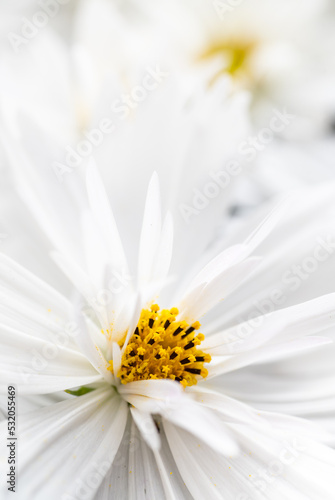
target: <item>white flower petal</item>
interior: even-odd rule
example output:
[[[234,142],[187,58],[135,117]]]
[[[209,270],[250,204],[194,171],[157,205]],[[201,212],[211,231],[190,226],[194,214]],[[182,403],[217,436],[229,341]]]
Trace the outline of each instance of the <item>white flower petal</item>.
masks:
[[[142,437],[143,433],[140,434],[133,421],[131,425],[130,444],[128,464],[128,498],[135,498],[141,500],[145,500],[151,498],[159,498],[163,497],[163,493],[158,471],[150,446],[148,447],[145,441]],[[158,444],[158,440],[156,439],[156,445]]]
[[[166,421],[164,424],[164,428],[171,450],[176,462],[179,471],[183,479],[191,494],[193,499],[198,500],[202,500],[206,498],[210,498],[214,500],[222,500],[223,498],[212,480],[213,475],[212,471],[208,471],[202,467],[202,463],[198,461],[196,455],[190,451],[185,443],[183,438],[187,433],[170,423]],[[201,453],[201,445],[199,445],[200,451]],[[194,440],[194,437],[190,438]]]
[[[7,287],[0,284],[0,321],[3,326],[12,328],[38,338],[46,340],[50,340],[55,339],[56,343],[60,341],[65,345],[77,351],[78,349],[71,334],[71,329],[74,325],[69,322],[66,316],[61,317],[54,313],[51,308],[46,309],[43,305],[37,303],[33,300],[16,292]]]
[[[139,317],[144,305],[144,299],[141,293],[139,292],[138,292],[134,303],[131,317],[127,333],[122,349],[122,355],[125,350],[128,344],[129,340],[133,334],[137,325]]]
[[[114,376],[108,369],[109,365],[103,352],[95,342],[90,333],[86,319],[80,310],[76,310],[75,321],[78,326],[80,330],[80,334],[76,337],[76,341],[81,351],[95,368],[108,383],[112,384],[114,380]]]
[[[217,255],[207,264],[203,268],[189,284],[187,294],[194,288],[203,283],[209,283],[221,274],[245,260],[261,243],[271,232],[286,211],[289,203],[288,199],[285,199],[273,208],[270,213],[265,216],[262,221],[244,242],[233,245],[230,246]]]
[[[319,424],[331,434],[328,441],[330,445],[334,445],[334,434],[333,417],[335,409],[335,377],[333,368],[334,353],[333,344],[328,349],[317,352],[307,352],[288,360],[256,366],[250,366],[240,370],[223,375],[208,382],[216,390],[246,403],[257,409],[294,415],[308,419]]]
[[[120,379],[118,378],[118,374],[121,367],[122,358],[121,353],[121,351],[119,345],[115,342],[113,342],[113,351],[112,349],[113,354],[112,359],[113,357],[113,366],[114,380],[117,385],[120,385]]]
[[[239,261],[243,260],[246,256],[245,247],[243,244],[238,244],[229,247],[222,252],[210,261],[197,275],[192,281],[189,286],[190,290],[194,288],[200,284],[205,282],[207,283],[211,281],[220,274],[225,271],[230,267],[234,265]]]
[[[105,189],[101,180],[96,165],[91,158],[87,171],[87,190],[90,204],[97,227],[99,227],[101,236],[107,245],[111,267],[120,271],[128,269],[127,263],[120,237]]]
[[[59,182],[52,167],[57,162],[64,164],[64,149],[55,144],[32,118],[21,112],[17,118],[18,125],[15,138],[7,137],[4,143],[7,148],[7,153],[12,162],[18,188],[21,196],[46,235],[57,249],[82,263],[83,259],[80,242],[80,228],[78,224],[78,214],[85,205],[81,180],[75,171],[71,171],[71,175],[67,175],[65,182]],[[45,168],[48,164],[52,168]]]
[[[41,394],[61,390],[92,383],[101,379],[101,375],[93,368],[85,357],[79,352],[63,346],[62,344],[37,338],[5,326],[0,329],[0,338],[1,390],[5,391],[8,384],[18,385],[21,393],[34,393]]]
[[[172,218],[171,213],[168,212],[165,219],[162,230],[160,240],[154,260],[152,274],[152,280],[159,282],[164,282],[168,274],[172,257],[173,245],[173,222]]]
[[[81,223],[82,223],[83,243],[87,273],[96,290],[100,290],[104,288],[104,275],[109,263],[108,258],[108,254],[104,245],[97,226],[91,211],[88,210],[83,213]]]
[[[78,291],[86,300],[98,317],[105,331],[109,328],[108,318],[104,307],[97,307],[97,303],[98,291],[90,280],[87,274],[72,260],[66,255],[55,252],[51,252],[51,255],[54,261],[72,283]]]
[[[86,395],[56,404],[25,415],[21,415],[19,428],[20,456],[18,476],[20,483],[20,490],[25,500],[41,500],[49,497],[52,491],[52,498],[74,497],[84,495],[87,500],[94,498],[96,492],[112,464],[122,439],[127,419],[127,405],[107,386]]]
[[[159,414],[164,418],[186,429],[197,437],[198,439],[203,440],[220,452],[229,455],[233,454],[237,452],[237,448],[228,431],[222,423],[216,419],[214,412],[194,403],[182,390],[180,385],[173,381],[165,380],[148,380],[128,383],[119,387],[119,392],[127,401],[144,414]],[[207,425],[203,425],[205,421]]]
[[[183,393],[182,388],[180,384],[174,381],[165,379],[159,379],[157,380],[150,380],[136,381],[125,384],[121,384],[119,391],[125,398],[128,395],[137,395],[159,400],[167,400],[172,401],[177,399],[181,397]]]
[[[228,456],[238,454],[238,447],[226,426],[216,417],[215,412],[200,405],[196,404],[189,400],[185,400],[169,406],[162,413],[162,417],[172,423],[186,430],[193,435],[195,439],[205,443],[219,453]]]
[[[216,311],[216,324],[212,331],[217,331],[236,324],[237,317],[240,322],[276,310],[310,300],[333,291],[327,276],[334,274],[334,218],[333,214],[334,184],[328,183],[316,189],[309,189],[296,192],[289,217],[285,217],[268,238],[257,250],[259,254],[264,256],[263,262],[251,277],[247,279],[237,293],[231,295],[227,300],[224,306]],[[241,230],[231,238],[225,240],[225,245],[230,245],[240,241],[249,231],[249,217],[241,226]],[[309,261],[313,261],[316,271],[311,270]]]
[[[291,195],[284,198],[281,202],[277,204],[263,220],[259,225],[248,237],[243,244],[247,247],[248,256],[270,235],[270,234],[278,223],[283,217],[292,203],[293,199],[292,195]]]
[[[14,289],[14,291],[34,300],[39,304],[43,305],[47,309],[51,308],[56,313],[63,317],[69,315],[69,303],[64,297],[49,285],[21,266],[13,260],[4,254],[0,254],[0,275],[1,281],[5,283],[8,288]]]
[[[152,275],[154,260],[158,247],[161,235],[161,203],[158,176],[156,172],[152,175],[152,177],[149,184],[145,207],[140,241],[138,267],[138,287],[145,285],[150,279]]]
[[[175,500],[180,499],[191,500],[183,483],[179,475],[178,470],[171,455],[162,427],[161,428],[161,435],[164,440],[164,449],[160,452],[155,451],[155,457],[151,450],[146,444],[143,439],[133,420],[129,419],[119,450],[115,458],[111,469],[98,491],[95,500],[108,499],[113,491],[117,496],[118,500],[128,500],[132,498],[139,500],[160,499]]]
[[[282,344],[278,344],[261,347],[257,349],[248,351],[239,355],[234,356],[219,363],[212,363],[208,368],[208,379],[252,364],[265,363],[285,358],[286,359],[308,349],[315,349],[327,345],[332,344],[332,340],[326,338],[309,336],[304,338],[283,342]]]
[[[217,355],[229,355],[242,353],[252,349],[256,349],[266,344],[275,344],[305,336],[315,334],[321,332],[325,329],[335,325],[335,294],[330,294],[304,303],[283,309],[255,318],[251,321],[240,324],[220,333],[215,333],[206,337],[202,344],[202,348],[211,353]]]
[[[224,416],[226,421],[246,423],[250,421],[254,425],[264,425],[264,419],[262,419],[255,409],[235,399],[231,398],[220,392],[211,390],[206,387],[206,383],[193,387],[192,393],[198,403],[207,407],[221,412]]]
[[[164,464],[160,454],[156,452],[155,456],[158,469],[163,485],[166,500],[177,500],[177,498],[174,493],[171,483],[171,481],[167,473],[166,468]]]
[[[149,447],[153,450],[158,450],[160,447],[160,440],[157,428],[152,417],[150,413],[146,413],[142,411],[137,410],[135,407],[131,407],[130,410],[133,418],[144,440]]]
[[[215,278],[204,287],[196,301],[190,301],[190,296],[188,295],[182,299],[181,311],[180,315],[190,321],[201,318],[205,314],[234,291],[249,275],[253,273],[261,261],[261,258],[255,257],[251,257],[225,271]]]
[[[257,500],[268,498],[278,500],[285,498],[304,500],[308,498],[323,498],[331,500],[334,486],[333,471],[335,460],[335,452],[313,441],[299,432],[290,431],[290,425],[275,424],[269,419],[270,426],[261,427],[248,424],[229,424],[241,449],[241,453],[233,458],[226,458],[216,453],[206,444],[199,446],[192,435],[166,422],[164,426],[171,449],[181,474],[194,499],[212,498],[233,500],[237,498],[251,498]]]
[[[164,425],[160,423],[160,435],[162,443],[160,451],[155,453],[155,457],[159,473],[164,487],[165,495],[167,500],[177,500],[181,499],[186,500],[193,500],[179,472],[178,467],[174,459],[169,446],[165,432]]]

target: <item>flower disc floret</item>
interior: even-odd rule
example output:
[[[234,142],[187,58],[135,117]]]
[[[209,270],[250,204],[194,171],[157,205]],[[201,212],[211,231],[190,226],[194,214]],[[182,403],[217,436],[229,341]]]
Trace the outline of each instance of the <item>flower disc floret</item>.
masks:
[[[133,381],[153,379],[170,379],[181,383],[184,387],[196,384],[199,376],[205,378],[209,373],[203,364],[211,361],[210,355],[197,348],[204,339],[204,334],[195,332],[200,328],[200,323],[196,322],[191,325],[184,321],[176,321],[179,311],[175,308],[160,311],[159,305],[153,304],[150,309],[142,310],[139,322],[122,356],[121,367],[118,374],[122,383],[126,384]]]

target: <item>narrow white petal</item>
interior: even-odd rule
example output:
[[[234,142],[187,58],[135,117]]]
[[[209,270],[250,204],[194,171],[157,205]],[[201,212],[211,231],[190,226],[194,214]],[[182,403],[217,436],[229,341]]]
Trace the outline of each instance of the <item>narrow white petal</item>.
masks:
[[[113,366],[114,380],[119,386],[119,381],[118,374],[121,367],[122,358],[121,353],[121,351],[119,345],[115,342],[113,342]]]
[[[182,438],[183,433],[174,425],[166,421],[164,423],[164,429],[173,455],[181,475],[194,500],[201,500],[209,498],[215,500],[223,500],[223,497],[218,490],[214,483],[212,474],[203,469],[197,459],[187,447]]]
[[[205,314],[214,307],[222,300],[229,296],[250,274],[252,274],[259,264],[261,259],[257,257],[251,257],[225,271],[216,277],[203,288],[196,301],[191,302],[189,296],[183,299],[182,300],[182,304],[187,303],[188,305],[182,309],[182,315],[188,320],[193,320],[201,318]]]
[[[128,496],[125,498],[135,498],[139,500],[145,500],[151,498],[163,498],[163,490],[156,464],[150,445],[148,447],[142,436],[143,436],[136,427],[134,421],[132,421],[131,426],[129,448],[128,469],[127,467],[128,479]]]
[[[106,192],[98,172],[97,168],[92,159],[91,158],[87,171],[87,189],[90,203],[93,215],[98,228],[99,228],[101,236],[106,243],[112,268],[115,268],[121,270],[127,270],[128,267],[122,244],[115,220],[112,212]]]
[[[273,230],[274,228],[282,218],[292,203],[292,196],[286,196],[281,202],[277,204],[265,218],[253,232],[245,241],[244,244],[248,249],[248,254],[251,254],[264,240]]]
[[[239,245],[234,245],[226,249],[210,261],[197,275],[192,281],[189,287],[191,289],[195,287],[204,282],[209,282],[224,271],[230,267],[234,265],[243,258],[245,258],[245,246],[241,244],[237,244]]]
[[[215,451],[226,456],[236,455],[238,452],[238,447],[236,443],[233,439],[227,427],[218,419],[213,411],[190,401],[185,400],[178,404],[166,409],[162,414],[164,421],[168,420],[170,422],[186,430],[193,435],[195,439],[205,443]]]
[[[177,500],[177,498],[174,493],[171,483],[171,481],[167,473],[165,466],[161,457],[159,453],[156,453],[155,456],[158,468],[163,485],[164,489],[166,500]]]
[[[116,496],[118,500],[128,500],[134,498],[138,500],[160,499],[164,499],[164,491],[159,472],[153,453],[143,439],[133,420],[129,418],[127,424],[119,449],[112,466],[96,494],[95,500],[107,499]]]
[[[166,216],[163,226],[160,241],[157,250],[153,265],[152,278],[153,281],[164,282],[168,274],[172,257],[173,245],[173,222],[172,217],[169,212]]]
[[[144,299],[141,293],[139,291],[138,293],[135,300],[135,301],[132,314],[124,344],[122,348],[122,355],[125,350],[128,344],[129,340],[133,334],[136,328],[140,315],[141,311],[143,308],[144,303]]]
[[[81,223],[82,223],[83,243],[86,267],[90,280],[98,291],[104,288],[104,279],[105,271],[109,264],[108,257],[108,253],[104,245],[97,226],[94,219],[92,212],[87,210],[83,213]]]
[[[158,247],[161,234],[161,204],[158,177],[156,171],[152,176],[149,184],[145,207],[140,241],[138,267],[138,287],[148,282],[152,275],[152,271],[154,263],[154,258]]]
[[[157,428],[150,413],[143,412],[131,407],[130,410],[136,424],[144,440],[147,444],[152,450],[158,450],[160,447],[160,440]]]
[[[208,377],[211,378],[239,369],[252,364],[265,363],[289,358],[298,354],[305,350],[317,348],[332,344],[332,340],[326,338],[309,336],[304,338],[285,342],[281,344],[271,345],[252,350],[233,357],[216,364],[212,363],[208,368]]]
[[[192,392],[195,396],[195,400],[200,404],[212,409],[219,411],[224,415],[226,421],[229,421],[246,423],[250,421],[254,425],[264,425],[265,421],[260,416],[255,409],[235,399],[231,398],[220,392],[207,389],[206,384],[202,384],[194,387]]]
[[[109,364],[106,359],[104,354],[101,350],[97,344],[95,344],[90,332],[84,316],[78,308],[76,311],[75,321],[78,326],[80,330],[80,335],[76,336],[76,341],[81,351],[95,368],[108,383],[112,384],[114,380],[113,374],[108,370]]]

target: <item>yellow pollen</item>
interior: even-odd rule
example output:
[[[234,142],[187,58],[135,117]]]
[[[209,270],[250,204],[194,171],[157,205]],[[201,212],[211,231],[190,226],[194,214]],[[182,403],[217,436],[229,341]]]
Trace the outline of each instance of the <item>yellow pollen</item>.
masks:
[[[199,321],[189,325],[184,321],[175,321],[179,311],[175,308],[159,311],[159,306],[155,304],[148,310],[142,310],[138,324],[122,356],[121,367],[118,374],[123,384],[135,381],[153,379],[171,379],[181,383],[184,387],[195,385],[199,376],[205,378],[209,372],[203,366],[211,361],[211,356],[197,348],[204,339],[204,335],[195,333],[200,327]]]

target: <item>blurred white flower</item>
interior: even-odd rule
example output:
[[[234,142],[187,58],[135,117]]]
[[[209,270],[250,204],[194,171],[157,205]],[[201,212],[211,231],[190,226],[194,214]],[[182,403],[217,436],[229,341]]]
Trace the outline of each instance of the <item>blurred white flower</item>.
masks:
[[[183,73],[189,80],[189,85],[197,86],[199,80],[213,81],[214,74],[230,74],[234,87],[249,90],[251,99],[250,115],[254,121],[255,130],[259,131],[268,123],[273,114],[273,109],[286,110],[297,117],[290,126],[274,135],[290,140],[288,148],[274,141],[256,164],[257,183],[268,197],[277,183],[268,186],[268,179],[272,178],[271,164],[276,164],[274,175],[283,186],[293,185],[306,177],[296,164],[296,147],[302,151],[311,139],[328,133],[334,120],[335,108],[333,93],[335,70],[331,49],[334,39],[332,3],[325,0],[270,2],[259,0],[231,3],[221,0],[210,2],[171,2],[146,0],[140,3],[131,0],[123,1],[97,0],[93,2],[80,1],[61,4],[52,20],[15,55],[8,43],[3,44],[1,93],[10,106],[22,106],[56,137],[72,142],[95,126],[114,102],[131,93],[147,75],[147,67],[160,67],[163,73]],[[308,161],[307,176],[316,177],[321,169],[320,180],[327,178],[328,169]],[[277,151],[281,157],[281,148],[285,157],[284,162],[276,162]],[[269,164],[269,170],[262,169],[265,163]],[[252,183],[256,197],[257,190]]]
[[[335,78],[335,66],[330,52],[334,42],[334,20],[329,18],[327,7],[330,3],[326,0],[298,0],[278,2],[259,0],[232,2],[222,0],[214,0],[210,2],[195,1],[182,3],[181,8],[182,13],[177,20],[171,48],[179,41],[177,58],[182,64],[211,59],[217,61],[219,72],[231,74],[237,88],[249,89],[253,98],[252,114],[256,127],[263,126],[272,112],[273,107],[280,108],[284,106],[298,117],[294,127],[286,131],[284,137],[303,138],[319,136],[329,129],[335,113],[335,102],[332,90]],[[188,25],[178,31],[184,18],[185,5],[189,5],[189,14]]]

